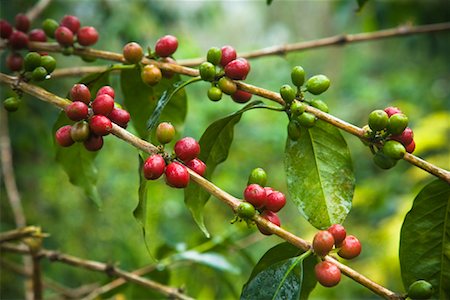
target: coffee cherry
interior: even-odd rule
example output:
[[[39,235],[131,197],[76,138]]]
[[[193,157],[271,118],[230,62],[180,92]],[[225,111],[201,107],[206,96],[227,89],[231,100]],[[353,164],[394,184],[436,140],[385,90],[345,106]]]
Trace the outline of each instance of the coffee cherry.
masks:
[[[112,128],[112,124],[109,118],[105,116],[101,115],[94,115],[89,121],[90,128],[93,133],[98,136],[104,136],[110,133],[110,132]]]
[[[388,107],[383,110],[388,114],[388,117],[390,117],[395,114],[401,114],[402,112],[399,108],[395,107]]]
[[[335,244],[336,247],[340,247],[342,243],[346,236],[346,231],[344,227],[342,225],[338,224],[334,224],[328,228],[327,231],[331,233],[333,236]]]
[[[289,85],[285,84],[286,85],[281,86],[280,90],[280,94],[282,98],[286,103],[290,103],[295,99],[296,95],[296,93],[294,89]]]
[[[160,155],[158,154],[154,154],[147,158],[143,166],[143,173],[145,178],[149,180],[155,180],[159,178],[164,172],[166,165],[164,158]]]
[[[315,95],[316,95],[320,94],[324,92],[328,89],[330,85],[330,81],[329,78],[324,75],[315,75],[307,80],[306,85],[306,87],[307,91]]]
[[[200,76],[203,80],[208,81],[213,81],[215,78],[216,70],[215,72],[215,67],[212,63],[208,62],[204,62],[199,66],[199,70]]]
[[[81,121],[72,125],[70,133],[72,139],[76,142],[82,142],[88,139],[89,135],[90,135],[90,131],[88,123],[85,121]]]
[[[408,127],[399,135],[394,135],[390,137],[390,139],[395,140],[403,144],[405,147],[410,144],[413,140],[414,135],[412,129]]]
[[[162,75],[161,71],[157,66],[153,65],[148,65],[144,66],[141,72],[141,78],[143,82],[151,86],[155,85],[162,79]]]
[[[41,66],[45,68],[46,69],[48,74],[52,73],[56,67],[56,61],[53,57],[49,55],[44,55],[46,56],[41,56]]]
[[[313,99],[310,104],[312,106],[324,112],[328,113],[329,111],[328,105],[323,101],[319,99]]]
[[[65,108],[65,112],[68,118],[74,121],[79,121],[87,118],[88,116],[89,110],[88,106],[84,102],[78,101],[74,101],[69,105]]]
[[[75,143],[71,136],[71,125],[67,125],[62,127],[61,127],[57,130],[55,134],[55,138],[58,144],[63,147],[68,147]]]
[[[62,26],[60,26],[56,29],[55,34],[55,38],[58,43],[63,47],[72,46],[74,41],[74,34],[68,27]]]
[[[356,257],[360,254],[362,249],[360,241],[354,236],[352,235],[348,235],[344,240],[338,252],[338,255],[343,258],[347,259],[351,259]]]
[[[20,31],[24,32],[28,32],[29,29],[31,24],[30,20],[27,15],[23,14],[24,13],[20,13],[15,16],[15,28]]]
[[[9,69],[14,72],[15,71],[19,71],[22,69],[23,65],[23,58],[21,54],[16,52],[13,52],[9,54],[6,59],[6,64]]]
[[[65,15],[60,22],[60,25],[63,26],[67,27],[73,34],[76,34],[80,28],[81,24],[79,19],[78,18],[78,17],[71,15]]]
[[[226,45],[221,48],[221,55],[220,64],[223,68],[224,67],[230,62],[236,59],[237,57],[236,51],[235,50],[232,46]]]
[[[224,72],[225,70],[225,75],[230,78],[236,80],[244,80],[247,76],[250,70],[250,65],[246,59],[242,58],[238,58],[228,63],[225,67]]]
[[[273,212],[268,210],[265,210],[259,215],[263,218],[278,226],[281,226],[281,223],[279,218],[277,214]],[[265,235],[271,235],[272,233],[258,224],[257,225],[257,226],[260,232]]]
[[[24,67],[25,71],[32,71],[36,68],[40,66],[41,66],[41,56],[39,53],[35,52],[28,52],[24,58]]]
[[[266,196],[270,195],[271,193],[275,191],[272,187],[264,187],[264,189],[266,192]]]
[[[32,79],[32,80],[37,81],[41,81],[45,80],[47,75],[48,75],[47,70],[43,67],[41,66],[34,69],[31,75]]]
[[[12,48],[18,50],[27,48],[28,42],[29,40],[27,34],[21,31],[13,31],[9,38],[9,43]]]
[[[134,42],[131,42],[126,44],[123,48],[122,52],[125,59],[128,63],[134,64],[139,63],[142,59],[144,55],[143,49],[142,48],[138,43]]]
[[[3,101],[3,105],[5,109],[9,112],[12,112],[17,111],[20,105],[21,101],[16,97],[9,97]]]
[[[175,135],[175,129],[173,125],[171,123],[167,122],[162,122],[157,126],[156,131],[156,136],[159,143],[163,144],[163,145],[168,143],[171,142]]]
[[[239,90],[238,89],[235,93],[231,94],[231,98],[232,98],[234,102],[239,103],[245,103],[249,101],[251,99],[252,95],[251,93],[245,91]]]
[[[389,119],[388,115],[385,111],[381,110],[374,110],[369,114],[368,123],[369,127],[374,131],[379,131],[385,129],[388,123],[388,119]]]
[[[300,66],[296,66],[292,69],[291,74],[291,78],[292,82],[296,87],[300,87],[304,84],[305,78],[305,73],[304,69]]]
[[[213,65],[217,65],[220,63],[222,54],[221,49],[216,47],[212,47],[208,50],[207,55],[207,61],[213,64]]]
[[[238,216],[241,218],[246,219],[251,219],[255,215],[256,211],[253,205],[247,202],[241,202],[238,207],[236,211]]]
[[[1,19],[3,20],[0,20],[0,37],[3,39],[8,39],[12,33],[13,32],[13,28],[10,23],[5,20]]]
[[[194,138],[190,137],[184,137],[176,142],[174,149],[176,156],[180,159],[185,162],[193,159],[197,157],[200,152],[200,146],[199,144]]]
[[[395,160],[399,160],[399,159],[403,158],[404,155],[406,151],[405,147],[399,142],[392,140],[388,140],[390,141],[386,141],[383,147],[383,153],[387,156]]]
[[[341,272],[337,266],[327,261],[322,261],[315,266],[315,275],[318,282],[323,286],[328,287],[332,287],[336,285],[340,282],[341,276]]]
[[[415,149],[416,145],[414,139],[411,143],[406,146],[405,147],[406,152],[411,153],[413,153]]]
[[[89,151],[96,151],[100,150],[103,146],[103,137],[101,136],[97,136],[93,134],[89,134],[91,135],[83,142],[85,149],[87,149]]]
[[[30,31],[28,35],[29,41],[44,42],[48,41],[47,40],[47,37],[44,31],[45,30],[39,29],[34,29]]]
[[[260,168],[256,168],[251,171],[251,172],[248,179],[247,185],[256,184],[260,185],[261,186],[265,186],[267,182],[267,175],[264,169]]]
[[[326,256],[332,249],[335,243],[335,241],[333,235],[329,232],[324,230],[316,233],[313,240],[312,246],[315,253],[320,256]]]
[[[234,94],[237,90],[237,88],[236,83],[229,78],[227,77],[221,77],[218,82],[218,86],[222,91],[224,93],[228,95],[230,95]]]
[[[306,128],[310,128],[313,127],[316,121],[316,117],[312,114],[307,112],[305,112],[303,113],[297,117],[297,120],[300,125],[306,127]]]
[[[406,128],[408,124],[408,117],[403,114],[399,113],[391,116],[388,121],[387,128],[388,132],[392,134],[393,135],[397,135],[402,133]]]
[[[304,113],[306,109],[307,105],[304,103],[296,100],[292,102],[290,109],[292,115],[294,116],[298,116]]]
[[[290,139],[295,141],[299,139],[301,135],[301,130],[299,125],[297,121],[293,120],[290,120],[287,127],[288,135],[288,136]]]
[[[162,57],[166,57],[170,56],[176,51],[178,46],[178,42],[177,38],[171,35],[167,35],[165,36],[164,36],[159,39],[158,40],[155,45],[155,52],[158,56]]]
[[[55,36],[55,32],[59,25],[57,21],[53,19],[45,19],[42,24],[42,28],[47,36],[51,38],[54,38]]]
[[[212,86],[214,87],[209,88],[207,94],[208,98],[212,101],[217,101],[221,100],[222,96],[222,90],[220,88],[216,87]]]
[[[285,205],[286,203],[286,199],[285,195],[281,192],[277,191],[274,191],[268,194],[267,195],[267,190],[266,193],[266,198],[265,209],[269,210],[273,212],[277,212],[282,209]]]
[[[107,116],[110,114],[114,107],[114,99],[110,96],[107,94],[102,94],[97,96],[91,104],[94,114]]]
[[[91,46],[95,44],[98,40],[99,36],[97,31],[94,27],[90,26],[86,26],[80,28],[77,33],[77,39],[78,43],[82,46]]]
[[[126,128],[128,123],[130,120],[130,116],[129,112],[125,110],[120,108],[114,107],[110,114],[109,113],[108,117],[111,121],[124,128]]]
[[[114,89],[110,86],[102,86],[97,92],[96,97],[103,94],[107,94],[108,95],[114,99],[115,97],[115,93]]]
[[[429,299],[432,297],[433,293],[433,286],[428,282],[424,280],[417,280],[410,285],[408,289],[408,297],[414,300],[419,299]]]
[[[184,188],[188,185],[190,176],[185,166],[177,162],[171,162],[166,168],[165,172],[165,176],[166,182],[169,186],[177,188]]]
[[[86,85],[82,84],[76,84],[71,88],[70,95],[72,101],[80,101],[86,104],[89,104],[90,102],[91,94],[89,89]]]
[[[188,167],[201,176],[203,176],[206,170],[206,165],[204,162],[197,158],[193,158],[195,159],[186,162],[186,166]]]
[[[378,151],[373,157],[373,161],[376,165],[382,169],[389,169],[395,166],[397,162],[397,160],[395,160],[389,157],[381,151]]]
[[[243,194],[246,201],[252,204],[255,208],[259,209],[265,206],[267,198],[266,195],[266,190],[261,186],[257,184],[250,184],[245,189]]]

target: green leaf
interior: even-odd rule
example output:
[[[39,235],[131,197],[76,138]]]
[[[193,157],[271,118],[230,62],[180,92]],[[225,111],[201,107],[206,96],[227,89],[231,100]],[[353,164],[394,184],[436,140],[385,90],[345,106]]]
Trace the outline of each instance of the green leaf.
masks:
[[[289,194],[302,215],[316,228],[323,229],[337,223],[342,223],[350,210],[355,183],[350,153],[346,143],[339,130],[328,123],[318,120],[315,126],[309,129],[302,128],[301,136],[296,142],[288,138],[285,151],[285,167]]]
[[[271,5],[273,1],[274,0],[266,0],[266,4],[269,5]]]
[[[450,299],[450,185],[440,180],[435,180],[423,188],[416,198],[411,209],[406,216],[401,230],[399,256],[403,283],[406,289],[415,281],[421,279],[425,280],[431,283],[433,287],[433,294],[432,299]]]
[[[259,107],[263,107],[261,101],[253,101],[240,110],[228,116],[213,122],[205,131],[199,141],[201,152],[199,157],[207,166],[206,174],[205,172],[204,177],[210,179],[216,167],[227,159],[230,147],[233,140],[234,132],[234,127],[240,120],[243,113],[248,110]],[[196,184],[191,182],[185,190],[185,204],[190,210],[195,221],[206,237],[210,236],[204,224],[203,210],[205,205],[210,197],[209,193]]]
[[[144,238],[145,236],[145,227],[147,216],[147,187],[148,181],[144,176],[142,171],[141,171],[144,163],[144,159],[143,159],[142,155],[139,155],[139,168],[138,170],[139,180],[138,197],[139,201],[137,207],[133,210],[133,215],[140,225],[142,226],[143,230]]]
[[[82,83],[88,86],[89,89],[91,93],[91,97],[93,101],[97,92],[102,86],[109,85],[110,83],[109,78],[109,74],[110,74],[107,70],[106,72],[89,74],[83,77],[78,83]]]
[[[362,10],[363,6],[370,0],[357,0],[358,6],[357,12],[358,10],[358,12]]]
[[[240,270],[235,266],[228,261],[223,255],[216,253],[208,252],[210,253],[202,253],[195,251],[187,251],[178,254],[174,256],[174,261],[182,261],[182,260],[194,262],[200,264],[205,265],[219,271],[224,272],[228,272],[234,274],[239,274]]]
[[[94,160],[98,152],[93,152],[87,151],[82,143],[76,143],[69,147],[61,147],[54,140],[56,152],[56,160],[63,168],[68,176],[71,183],[76,186],[81,187],[87,197],[96,203],[100,207],[102,203],[96,186],[97,180],[97,169],[94,164]],[[61,127],[73,123],[67,117],[63,110],[59,116],[53,127],[53,137],[55,136],[55,132]]]

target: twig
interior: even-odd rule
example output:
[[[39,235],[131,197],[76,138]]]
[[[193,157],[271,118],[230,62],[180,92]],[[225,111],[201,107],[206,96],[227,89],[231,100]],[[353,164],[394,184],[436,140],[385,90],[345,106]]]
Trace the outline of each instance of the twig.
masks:
[[[82,67],[62,68],[56,69],[51,75],[52,78],[57,78],[69,76],[82,76],[86,74],[95,73],[100,73],[104,72],[109,69],[108,68],[107,66],[80,66]]]
[[[19,240],[28,237],[34,237],[41,238],[46,235],[42,235],[41,229],[40,227],[32,226],[29,226],[25,227],[19,228],[5,232],[0,233],[0,243],[6,242],[8,241]]]
[[[43,297],[43,290],[42,275],[40,262],[40,258],[37,252],[32,251],[31,253],[33,266],[32,270],[33,270],[32,274],[33,290],[33,299],[36,300],[41,300]]]
[[[35,20],[43,11],[46,7],[50,4],[51,0],[41,0],[35,4],[26,14],[30,20],[31,21]]]

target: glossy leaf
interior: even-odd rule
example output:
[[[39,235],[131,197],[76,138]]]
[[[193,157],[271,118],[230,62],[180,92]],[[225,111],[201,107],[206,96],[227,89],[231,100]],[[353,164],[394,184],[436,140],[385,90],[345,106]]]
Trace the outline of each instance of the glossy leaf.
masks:
[[[351,204],[355,185],[355,181],[350,153],[346,143],[339,130],[329,124],[319,120],[314,127],[308,129],[302,128],[301,136],[297,141],[287,140],[285,152],[285,167],[290,198],[296,205],[302,215],[316,228],[323,229],[337,223],[342,223],[351,209]]]
[[[406,216],[401,230],[399,256],[403,283],[406,289],[415,281],[421,279],[425,280],[431,283],[433,287],[433,299],[450,299],[450,185],[443,181],[439,180],[435,180],[423,188],[416,198],[411,209]]]

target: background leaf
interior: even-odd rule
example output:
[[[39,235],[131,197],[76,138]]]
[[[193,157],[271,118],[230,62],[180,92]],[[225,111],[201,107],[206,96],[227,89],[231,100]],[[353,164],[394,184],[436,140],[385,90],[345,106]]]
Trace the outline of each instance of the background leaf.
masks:
[[[399,256],[403,283],[406,290],[413,281],[421,279],[429,281],[433,286],[434,291],[432,299],[450,299],[450,185],[440,180],[435,180],[423,188],[415,199],[412,207],[406,216],[401,230]]]
[[[240,272],[239,268],[230,263],[224,256],[218,253],[211,253],[213,252],[206,253],[202,253],[191,250],[193,251],[188,251],[180,253],[174,256],[174,261],[189,261],[205,265],[214,269],[218,271],[222,271],[229,272],[235,274],[239,274]]]
[[[285,167],[289,194],[299,210],[312,225],[319,229],[323,229],[337,223],[342,223],[350,210],[355,183],[350,153],[346,143],[339,130],[328,123],[318,120],[315,126],[309,129],[303,129],[300,139],[295,141],[288,139],[286,144],[285,155]]]
[[[357,0],[358,7],[357,11],[361,11],[363,7],[369,0]]]

